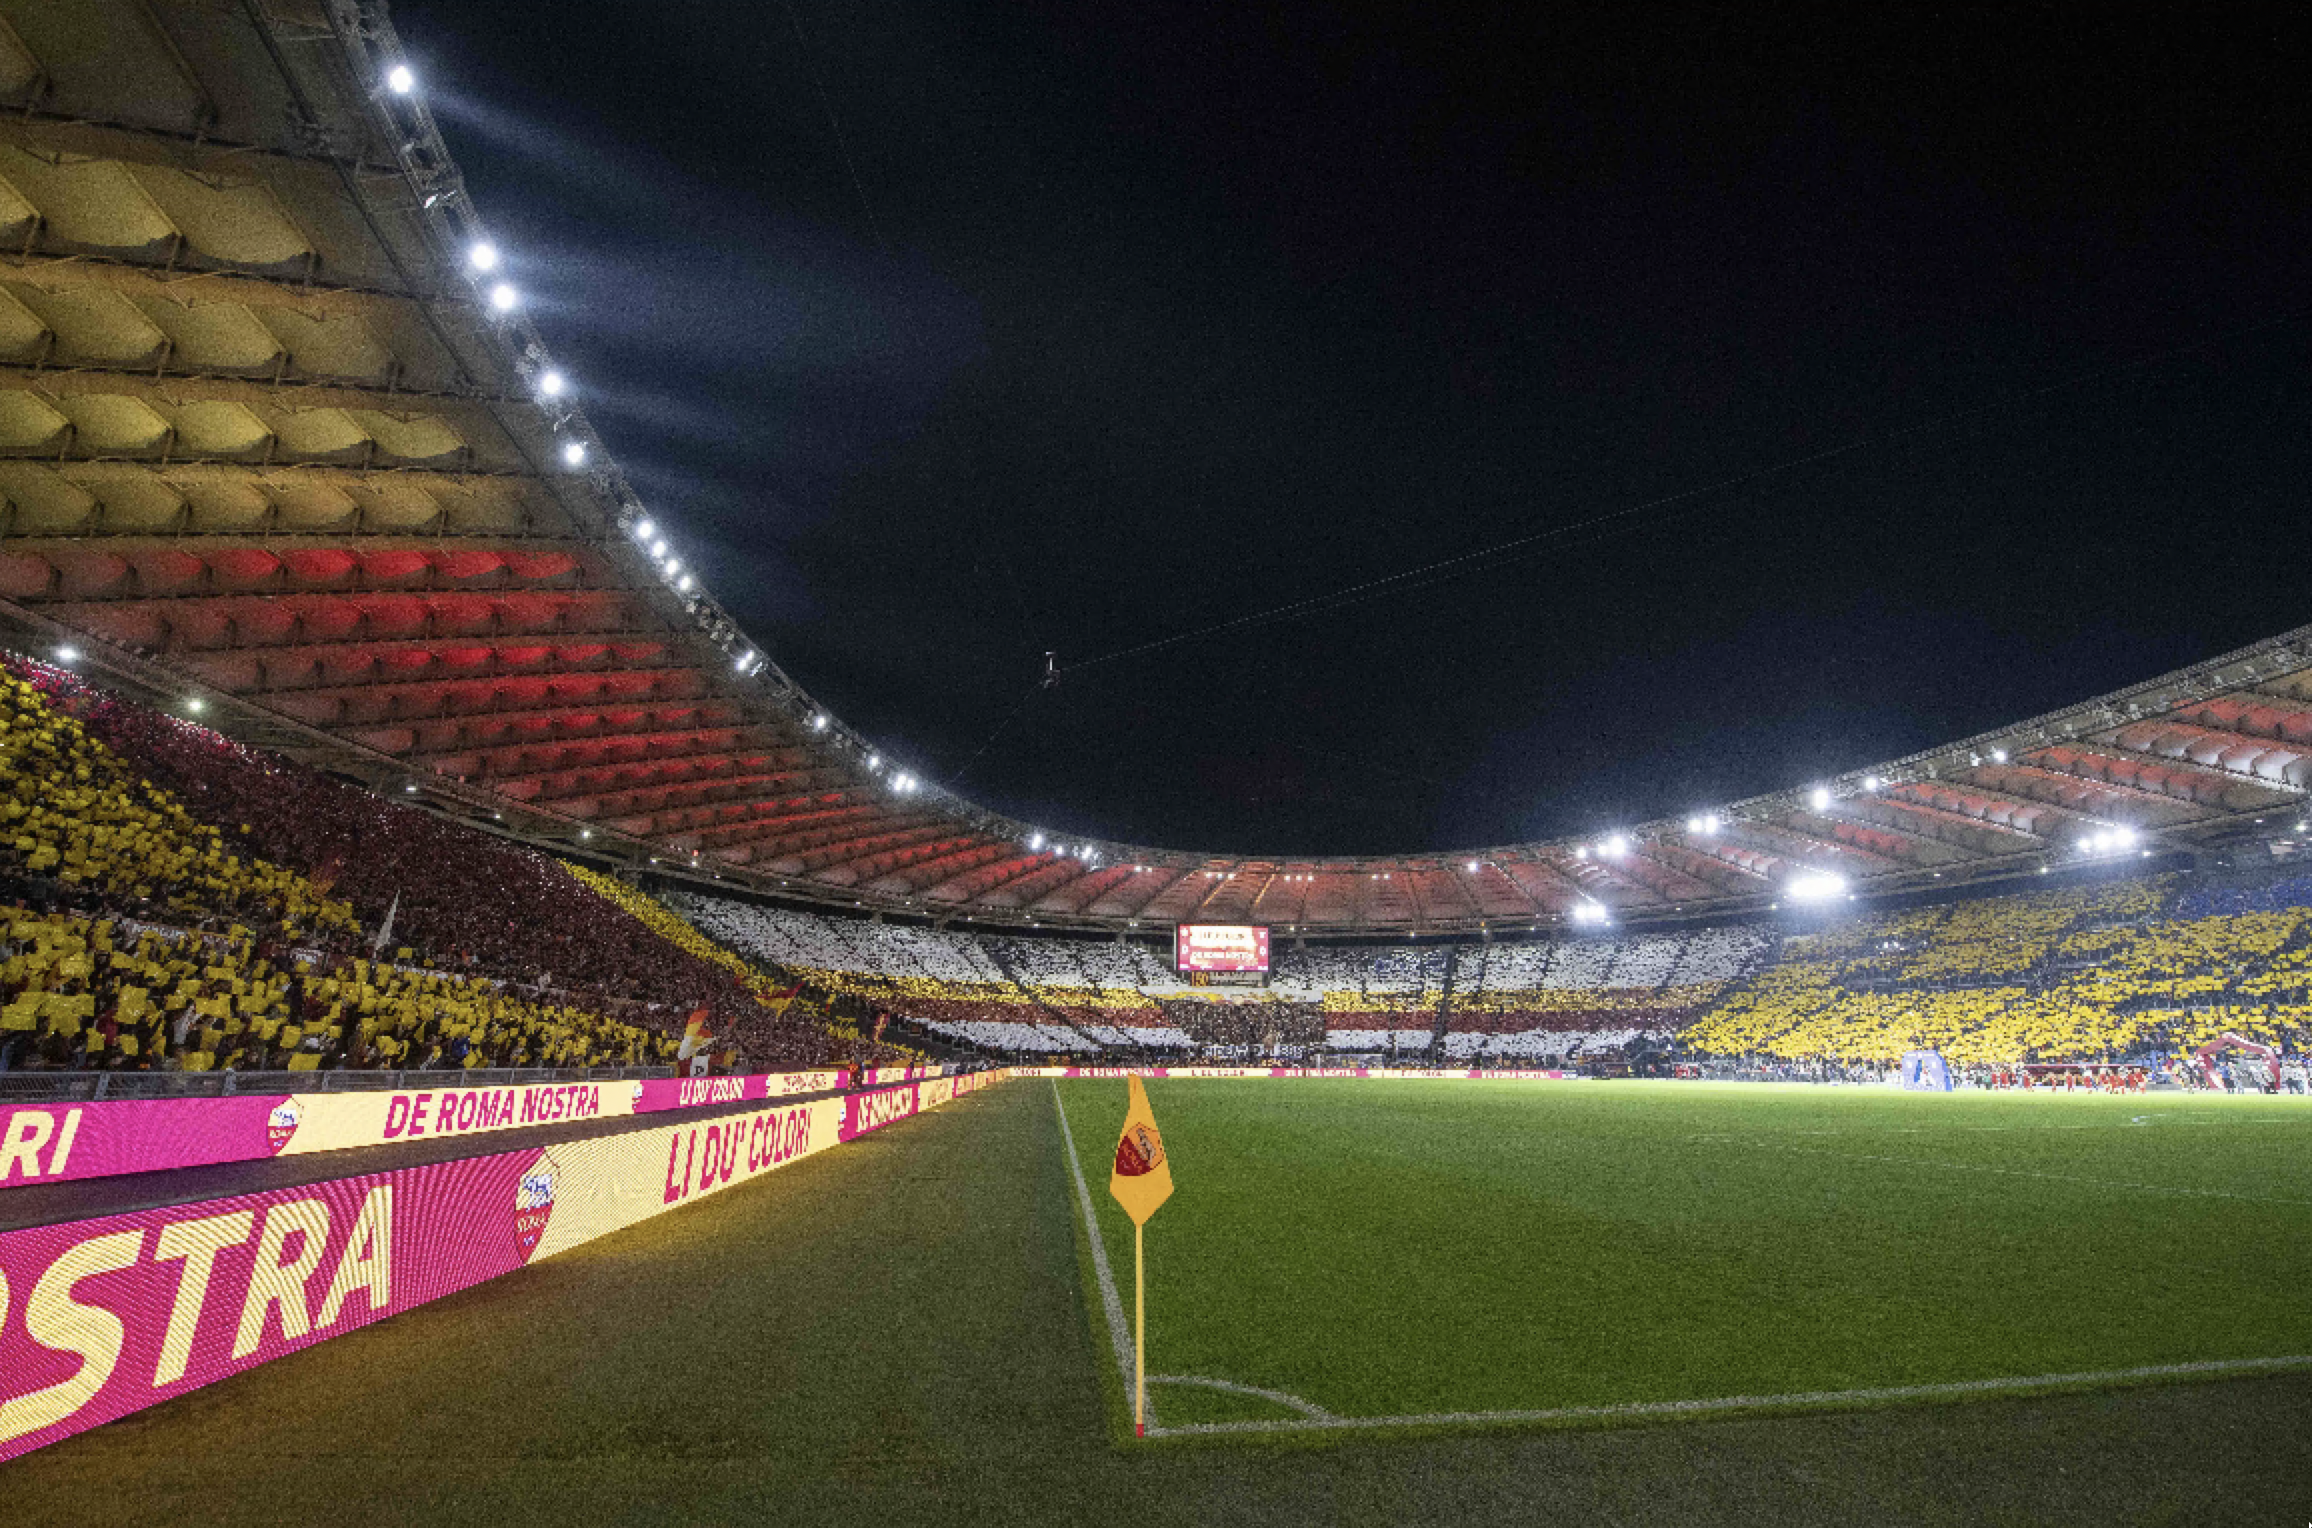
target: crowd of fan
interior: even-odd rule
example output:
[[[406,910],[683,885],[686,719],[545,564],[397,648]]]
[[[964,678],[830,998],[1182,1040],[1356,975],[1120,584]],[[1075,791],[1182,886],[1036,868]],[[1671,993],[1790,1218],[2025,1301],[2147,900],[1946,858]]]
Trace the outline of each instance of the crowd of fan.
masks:
[[[2177,894],[2177,877],[2152,877],[2040,894],[1990,898],[1846,919],[1830,929],[1785,940],[1781,960],[1680,1032],[1690,1053],[1891,1064],[1908,1050],[1931,1047],[1961,1067],[2011,1067],[2029,1062],[2177,1062],[2227,1035],[2301,1054],[2312,1040],[2312,877],[2297,876]]]
[[[265,754],[93,688],[67,669],[0,656],[0,870],[20,903],[89,924],[76,934],[95,960],[94,925],[107,921],[217,936],[249,953],[230,977],[249,988],[229,995],[253,1001],[260,983],[286,979],[279,1003],[305,1005],[313,982],[367,982],[351,1000],[373,1004],[354,1025],[280,1021],[269,1037],[243,1025],[223,1051],[193,1043],[208,1026],[189,1026],[156,1052],[141,1018],[128,1026],[136,1051],[87,1050],[88,1023],[67,1034],[47,1019],[14,1031],[10,1049],[22,1061],[102,1054],[107,1064],[182,1066],[265,1055],[296,1065],[410,1065],[432,1055],[461,1065],[557,1055],[616,1060],[650,1053],[699,1009],[726,1044],[735,1036],[749,1065],[779,1067],[907,1059],[905,1052],[830,1033],[806,1013],[766,999],[776,975],[755,972],[666,913],[654,922],[592,888],[558,860]],[[23,965],[9,983],[8,1002],[68,979],[46,965]],[[351,973],[372,951],[394,959]],[[298,1031],[295,1045],[277,1044],[283,1028]],[[374,938],[390,927],[390,951]]]
[[[68,913],[13,909],[0,921],[0,983],[10,995],[0,1010],[0,1070],[260,1071],[652,1065],[673,1059],[674,1037],[486,980],[276,947],[237,925],[218,935]]]

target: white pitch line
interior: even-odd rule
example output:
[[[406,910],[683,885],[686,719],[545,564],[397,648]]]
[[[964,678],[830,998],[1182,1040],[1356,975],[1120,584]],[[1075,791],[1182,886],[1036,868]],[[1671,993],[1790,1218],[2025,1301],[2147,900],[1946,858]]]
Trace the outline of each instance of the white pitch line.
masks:
[[[1152,1386],[1162,1384],[1197,1386],[1263,1399],[1317,1420],[1340,1421],[1336,1415],[1313,1403],[1289,1393],[1261,1388],[1225,1380],[1191,1376],[1148,1376],[1147,1383]]]
[[[1055,1079],[1051,1085],[1069,1163],[1096,1272],[1096,1276],[1118,1364],[1119,1373],[1129,1399],[1134,1367],[1132,1345],[1102,1239],[1099,1233],[1087,1185],[1081,1167]],[[1145,1401],[1144,1409],[1150,1432],[1158,1431],[1153,1401]]]
[[[1736,1414],[1749,1411],[1834,1408],[1892,1401],[1929,1400],[2047,1389],[2110,1385],[2134,1381],[2279,1372],[2312,1368],[2312,1354],[2261,1359],[2215,1360],[2114,1370],[1849,1390],[1528,1410],[1477,1411],[1368,1417],[1310,1417],[1302,1420],[1200,1423],[1148,1429],[1151,1436],[1362,1430],[1398,1427],[1567,1422]]]

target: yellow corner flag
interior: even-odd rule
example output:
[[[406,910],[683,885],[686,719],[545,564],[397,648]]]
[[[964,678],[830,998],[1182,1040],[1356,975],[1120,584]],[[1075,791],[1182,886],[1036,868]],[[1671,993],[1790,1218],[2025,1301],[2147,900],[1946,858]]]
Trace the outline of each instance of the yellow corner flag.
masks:
[[[1117,1145],[1109,1192],[1137,1225],[1144,1224],[1173,1193],[1173,1185],[1162,1141],[1140,1078],[1128,1074],[1129,1096],[1128,1112]]]
[[[1166,1154],[1140,1077],[1128,1073],[1129,1099],[1127,1114],[1117,1145],[1109,1192],[1135,1224],[1135,1367],[1134,1400],[1136,1433],[1145,1437],[1145,1373],[1144,1224],[1171,1197],[1173,1186]]]

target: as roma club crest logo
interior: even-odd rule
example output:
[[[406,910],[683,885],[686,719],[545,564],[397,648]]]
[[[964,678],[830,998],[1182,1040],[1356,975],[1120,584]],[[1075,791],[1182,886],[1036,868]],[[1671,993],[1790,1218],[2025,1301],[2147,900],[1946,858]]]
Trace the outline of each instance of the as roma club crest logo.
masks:
[[[1128,1127],[1118,1142],[1114,1170],[1119,1176],[1136,1177],[1152,1171],[1166,1159],[1159,1135],[1149,1125],[1136,1123]]]
[[[301,1120],[302,1108],[294,1099],[285,1099],[269,1112],[266,1124],[269,1150],[272,1155],[280,1154],[292,1138]]]
[[[537,1160],[520,1175],[515,1206],[515,1231],[518,1253],[524,1263],[530,1260],[543,1237],[552,1216],[557,1194],[559,1169],[549,1153],[541,1152]]]
[[[645,1098],[645,1084],[639,1081],[631,1083],[630,1094],[630,1100],[632,1108],[639,1110]]]

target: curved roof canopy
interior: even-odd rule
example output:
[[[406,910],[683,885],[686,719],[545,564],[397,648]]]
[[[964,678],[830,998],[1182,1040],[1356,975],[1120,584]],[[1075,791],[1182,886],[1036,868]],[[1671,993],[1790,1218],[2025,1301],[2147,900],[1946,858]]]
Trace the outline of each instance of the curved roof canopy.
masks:
[[[1605,839],[1359,859],[1257,858],[1050,838],[895,770],[780,671],[678,564],[680,553],[557,384],[544,340],[467,252],[486,237],[381,8],[338,0],[152,9],[132,0],[0,0],[0,616],[37,650],[68,641],[110,679],[261,743],[557,848],[625,855],[794,897],[937,916],[1118,928],[1190,918],[1260,921],[1314,933],[1521,928],[1600,912],[1626,920],[1730,911],[1801,893],[1995,875],[2220,835],[2264,813],[2301,811],[2312,780],[2312,628],[1990,736]]]

